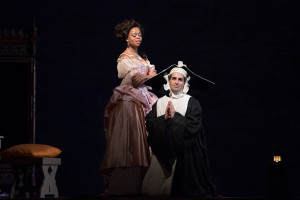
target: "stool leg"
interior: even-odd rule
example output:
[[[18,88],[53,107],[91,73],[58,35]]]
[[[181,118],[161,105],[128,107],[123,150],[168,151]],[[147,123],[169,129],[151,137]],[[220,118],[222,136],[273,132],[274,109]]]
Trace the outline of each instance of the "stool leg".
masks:
[[[43,164],[42,168],[44,176],[44,179],[41,187],[40,194],[40,198],[45,198],[46,193],[47,194],[54,195],[54,197],[59,197],[58,192],[58,191],[55,178],[58,166],[44,165]]]
[[[10,198],[14,198],[16,194],[17,195],[20,195],[22,192],[24,188],[24,185],[23,180],[25,175],[26,167],[22,166],[13,165],[12,167],[14,179],[14,182],[11,188],[10,197]]]
[[[15,187],[16,183],[15,180],[11,188],[10,193],[10,198],[12,198],[12,200],[15,196]]]

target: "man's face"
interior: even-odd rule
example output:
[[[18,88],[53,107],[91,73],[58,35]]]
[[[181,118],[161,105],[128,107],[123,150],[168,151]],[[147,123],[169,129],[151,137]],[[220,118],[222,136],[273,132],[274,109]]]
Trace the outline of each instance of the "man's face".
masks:
[[[171,77],[169,81],[169,85],[171,90],[174,94],[178,94],[181,90],[182,92],[185,83],[184,81],[184,77],[181,73],[175,72],[171,75]]]

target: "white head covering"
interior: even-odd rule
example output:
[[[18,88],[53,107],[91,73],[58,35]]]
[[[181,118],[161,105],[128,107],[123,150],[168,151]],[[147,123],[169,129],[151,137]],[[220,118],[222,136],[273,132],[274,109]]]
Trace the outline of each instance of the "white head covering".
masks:
[[[190,84],[189,86],[188,82],[191,78],[186,71],[181,67],[185,66],[186,67],[186,65],[184,65],[182,61],[178,61],[178,63],[177,67],[175,67],[171,70],[169,74],[164,75],[164,79],[168,82],[167,83],[163,85],[165,90],[170,90],[170,96],[172,96],[172,92],[169,85],[169,81],[168,76],[174,73],[175,72],[181,73],[185,78],[186,79],[184,87],[182,91],[178,94],[176,96],[180,95],[181,97],[181,94],[186,94],[188,92]]]

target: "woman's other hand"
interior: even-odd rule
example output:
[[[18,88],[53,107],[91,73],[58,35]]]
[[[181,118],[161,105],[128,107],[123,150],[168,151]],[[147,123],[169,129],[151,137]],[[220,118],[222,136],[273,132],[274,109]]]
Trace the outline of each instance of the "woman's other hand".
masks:
[[[144,82],[146,78],[146,75],[142,74],[138,72],[136,74],[132,76],[132,84],[134,87],[138,87],[142,85],[143,85]]]
[[[156,68],[152,68],[152,66],[149,70],[148,75],[151,77],[155,76],[157,73],[155,69]]]

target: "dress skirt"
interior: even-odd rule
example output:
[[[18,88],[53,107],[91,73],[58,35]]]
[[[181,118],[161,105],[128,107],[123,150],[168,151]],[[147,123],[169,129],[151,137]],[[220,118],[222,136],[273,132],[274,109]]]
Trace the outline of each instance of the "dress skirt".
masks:
[[[124,85],[115,88],[112,95],[106,107],[104,117],[104,125],[106,140],[106,149],[103,160],[101,164],[100,170],[104,178],[105,192],[111,195],[131,195],[140,194],[142,182],[146,172],[150,164],[152,154],[147,142],[147,138],[148,134],[146,130],[145,121],[145,112],[150,106],[140,90],[136,89],[129,85]]]

